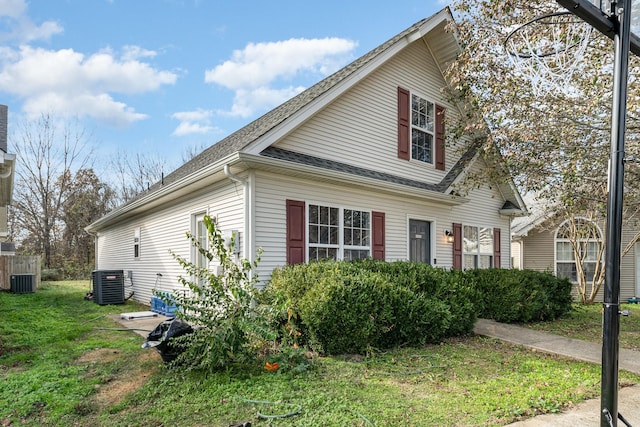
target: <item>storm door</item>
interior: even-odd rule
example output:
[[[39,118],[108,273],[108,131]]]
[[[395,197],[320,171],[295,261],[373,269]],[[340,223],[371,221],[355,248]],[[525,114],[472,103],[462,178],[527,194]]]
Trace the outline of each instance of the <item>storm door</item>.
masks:
[[[430,222],[426,221],[416,220],[410,219],[409,224],[410,258],[411,261],[421,262],[430,264],[431,257],[430,252],[431,243],[430,230]]]

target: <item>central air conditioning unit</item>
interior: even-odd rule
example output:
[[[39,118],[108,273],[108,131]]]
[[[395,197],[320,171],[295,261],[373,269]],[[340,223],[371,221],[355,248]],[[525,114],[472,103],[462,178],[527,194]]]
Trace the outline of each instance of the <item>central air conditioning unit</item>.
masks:
[[[35,292],[35,275],[31,274],[12,274],[10,277],[10,289],[12,293],[31,293]]]
[[[93,301],[100,305],[124,304],[124,275],[123,270],[96,270],[92,272],[93,290]]]

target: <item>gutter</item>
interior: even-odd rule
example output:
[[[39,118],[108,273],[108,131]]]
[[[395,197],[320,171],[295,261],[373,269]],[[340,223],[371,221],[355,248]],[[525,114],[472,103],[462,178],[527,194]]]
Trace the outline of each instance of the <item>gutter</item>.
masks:
[[[221,170],[224,165],[238,160],[238,153],[236,152],[195,172],[190,173],[179,179],[163,186],[149,193],[144,194],[130,202],[115,208],[104,216],[93,223],[85,227],[85,231],[91,232],[95,230],[99,230],[103,227],[108,226],[114,218],[127,214],[137,209],[142,208],[151,203],[163,197],[170,195],[175,191],[195,183]]]
[[[253,183],[254,181],[252,172],[247,178],[243,178],[231,172],[229,163],[223,165],[223,169],[224,175],[230,180],[243,186],[243,200],[244,204],[243,208],[244,212],[244,245],[242,245],[243,254],[243,258],[250,260],[253,264],[254,244],[253,229],[254,219],[253,210],[254,190]]]

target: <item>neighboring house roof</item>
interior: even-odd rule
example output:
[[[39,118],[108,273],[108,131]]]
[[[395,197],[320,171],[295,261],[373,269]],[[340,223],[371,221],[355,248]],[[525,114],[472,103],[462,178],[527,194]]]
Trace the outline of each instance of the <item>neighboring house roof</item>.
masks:
[[[350,165],[333,160],[311,156],[277,148],[271,146],[333,100],[374,71],[406,46],[428,35],[438,39],[438,43],[428,46],[440,70],[444,70],[456,57],[460,50],[456,34],[444,28],[454,20],[448,7],[427,19],[423,19],[353,62],[208,148],[152,186],[132,201],[116,209],[86,228],[90,231],[95,231],[115,221],[122,215],[130,215],[146,206],[151,206],[177,189],[195,185],[205,177],[222,171],[225,165],[240,162],[256,164],[267,164],[274,161],[315,170],[320,169],[329,173],[343,173],[358,179],[376,180],[382,183],[407,186],[431,193],[434,199],[443,200],[445,193],[451,200],[450,187],[475,155],[475,149],[468,150],[450,170],[440,183],[430,184]],[[526,209],[515,187],[511,184],[502,187],[511,197],[505,197],[522,210]],[[459,200],[455,204],[464,202]]]
[[[535,195],[524,196],[528,207],[528,215],[514,218],[511,225],[512,238],[517,239],[527,236],[530,231],[539,227],[557,215],[554,208],[546,201],[538,199]]]

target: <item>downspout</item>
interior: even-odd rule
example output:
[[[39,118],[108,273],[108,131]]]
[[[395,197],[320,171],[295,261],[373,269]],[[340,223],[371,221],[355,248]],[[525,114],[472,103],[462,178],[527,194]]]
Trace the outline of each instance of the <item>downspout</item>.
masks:
[[[242,185],[243,186],[244,214],[244,237],[245,243],[243,246],[243,258],[250,260],[252,262],[254,261],[251,250],[253,243],[253,237],[251,234],[251,229],[250,224],[252,220],[251,208],[250,185],[250,181],[232,173],[229,164],[224,164],[223,170],[226,177],[232,181]]]

